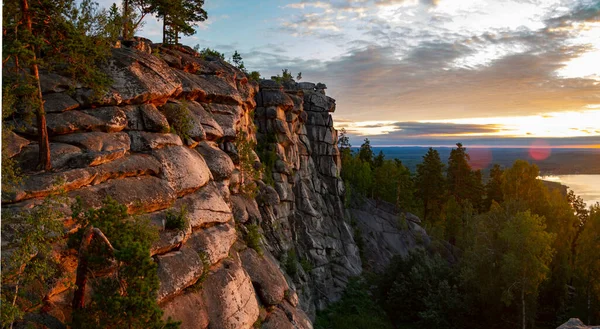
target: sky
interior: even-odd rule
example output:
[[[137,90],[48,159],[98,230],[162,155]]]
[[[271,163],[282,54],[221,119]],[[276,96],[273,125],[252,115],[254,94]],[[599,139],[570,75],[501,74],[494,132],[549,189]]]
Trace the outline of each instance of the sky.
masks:
[[[290,0],[249,1],[243,0],[206,0],[204,7],[208,13],[208,20],[199,24],[196,35],[182,38],[181,43],[213,48],[230,56],[235,49],[242,55],[246,67],[270,78],[286,67],[293,73],[302,72],[302,81],[323,82],[328,86],[327,94],[336,99],[335,123],[338,129],[345,128],[355,146],[368,137],[373,145],[448,145],[460,142],[468,146],[513,146],[526,147],[530,145],[564,147],[576,146],[600,147],[600,0],[336,0],[332,1]],[[161,23],[151,16],[138,34],[157,42],[161,41]],[[114,1],[102,0],[100,5],[107,7]]]

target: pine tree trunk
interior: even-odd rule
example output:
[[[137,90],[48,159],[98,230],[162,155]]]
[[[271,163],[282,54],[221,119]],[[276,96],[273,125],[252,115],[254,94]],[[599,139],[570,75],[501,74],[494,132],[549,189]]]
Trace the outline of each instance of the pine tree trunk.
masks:
[[[522,312],[522,329],[526,329],[526,310],[525,299],[524,288],[522,288],[521,291]]]
[[[79,309],[83,309],[85,306],[85,292],[87,281],[88,261],[87,252],[93,236],[93,227],[89,227],[84,233],[79,251],[78,260],[78,264],[76,274],[76,283],[75,281],[76,288],[73,299],[72,306],[73,310]]]
[[[168,44],[166,42],[166,17],[163,17],[163,45],[164,45]]]
[[[590,325],[591,319],[591,296],[590,292],[591,288],[588,287],[587,292],[587,324]]]
[[[129,0],[124,0],[124,2],[123,7],[124,5],[123,14],[123,40],[127,40],[128,39],[129,29],[128,22],[129,24]]]
[[[31,73],[34,77],[37,90],[36,95],[39,101],[38,108],[36,112],[36,118],[38,131],[39,153],[39,166],[44,170],[49,171],[51,168],[51,163],[49,142],[44,108],[39,75],[39,69],[37,64],[36,51],[35,47],[32,46],[33,56],[30,67]],[[24,21],[29,32],[32,33],[32,19],[29,10],[28,0],[21,0],[21,8]]]

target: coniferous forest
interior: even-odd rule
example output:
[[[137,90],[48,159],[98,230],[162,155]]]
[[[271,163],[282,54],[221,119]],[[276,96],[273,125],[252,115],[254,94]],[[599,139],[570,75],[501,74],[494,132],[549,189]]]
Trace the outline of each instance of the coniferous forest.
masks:
[[[565,195],[558,189],[549,188],[540,180],[538,167],[518,159],[509,169],[494,165],[487,178],[480,171],[470,168],[468,149],[460,143],[451,151],[447,166],[443,164],[437,151],[430,148],[413,174],[398,159],[386,160],[383,154],[374,155],[367,138],[356,153],[351,150],[348,139],[343,132],[340,136],[340,149],[342,156],[342,177],[346,185],[347,198],[367,197],[394,204],[399,211],[411,212],[419,216],[432,240],[429,245],[412,253],[406,258],[396,257],[384,273],[365,273],[363,277],[351,283],[341,301],[319,315],[317,328],[348,328],[350,323],[356,328],[555,328],[573,316],[592,324],[600,321],[600,210],[599,204],[586,207],[582,199],[570,191]]]

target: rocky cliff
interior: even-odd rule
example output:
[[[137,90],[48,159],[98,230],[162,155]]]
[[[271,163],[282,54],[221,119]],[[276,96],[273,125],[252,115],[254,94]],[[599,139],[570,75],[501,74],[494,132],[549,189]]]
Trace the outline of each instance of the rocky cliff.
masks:
[[[182,328],[249,328],[260,319],[263,328],[309,328],[316,311],[339,298],[349,278],[361,274],[361,259],[343,203],[344,185],[339,177],[340,163],[336,133],[330,113],[335,110],[335,100],[326,96],[324,84],[264,81],[259,84],[248,80],[244,73],[218,58],[203,58],[188,47],[164,47],[139,40],[115,49],[105,69],[113,81],[109,91],[99,97],[91,90],[59,75],[48,73],[42,75],[42,86],[51,144],[53,172],[35,172],[38,145],[34,142],[37,127],[25,121],[18,123],[18,133],[10,136],[10,154],[26,172],[27,177],[15,194],[3,195],[3,211],[16,211],[30,208],[51,193],[62,190],[72,199],[80,196],[88,206],[98,207],[107,195],[127,206],[129,213],[146,214],[160,230],[160,240],[152,247],[152,256],[157,263],[160,281],[159,302],[165,314],[183,322]],[[243,174],[235,141],[241,137],[257,144],[253,167],[266,167],[255,199],[240,193]],[[61,320],[68,320],[73,289],[63,282],[48,293],[47,312]],[[187,209],[188,224],[184,230],[167,230],[164,223],[169,209]],[[257,227],[263,255],[248,246],[244,236]],[[64,250],[59,253],[64,264],[75,264],[74,251]],[[365,226],[371,217],[358,214]],[[70,221],[65,217],[66,230],[72,229]]]

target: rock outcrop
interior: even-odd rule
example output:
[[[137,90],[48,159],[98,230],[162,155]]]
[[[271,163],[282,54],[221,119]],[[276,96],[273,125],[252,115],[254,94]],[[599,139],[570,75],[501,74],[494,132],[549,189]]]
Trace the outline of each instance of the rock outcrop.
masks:
[[[157,298],[167,317],[184,322],[182,328],[251,328],[259,319],[263,328],[313,328],[310,319],[318,310],[339,299],[350,277],[362,274],[362,264],[349,219],[354,215],[361,230],[382,240],[385,244],[370,243],[376,264],[384,264],[393,256],[415,246],[414,237],[398,232],[393,215],[381,213],[377,222],[370,221],[373,209],[355,209],[350,216],[343,206],[344,185],[340,178],[340,157],[331,113],[335,110],[335,100],[326,96],[324,84],[264,81],[259,84],[248,80],[245,74],[224,61],[201,57],[188,47],[149,45],[141,39],[127,47],[115,49],[105,69],[113,82],[107,93],[100,95],[64,77],[51,73],[42,74],[42,86],[47,114],[53,170],[42,174],[35,169],[38,146],[35,137],[37,126],[23,121],[9,138],[8,152],[28,175],[12,194],[3,195],[3,210],[14,211],[30,208],[51,193],[61,190],[72,200],[80,196],[88,207],[100,207],[107,195],[125,205],[131,214],[146,214],[159,229],[160,239],[153,245],[151,253],[158,265],[160,288]],[[241,133],[248,142],[257,142],[254,167],[265,166],[255,199],[240,193],[241,169],[240,158],[234,142]],[[46,296],[51,314],[68,314],[70,289],[54,290]],[[185,209],[188,224],[181,230],[165,229],[167,211]],[[257,250],[249,248],[245,241],[251,226],[260,233]],[[420,232],[417,224],[410,224],[411,232]],[[65,226],[70,229],[71,221],[65,217]]]
[[[580,319],[576,318],[571,318],[571,319],[557,328],[558,329],[600,329],[600,326],[588,326],[583,323]]]

